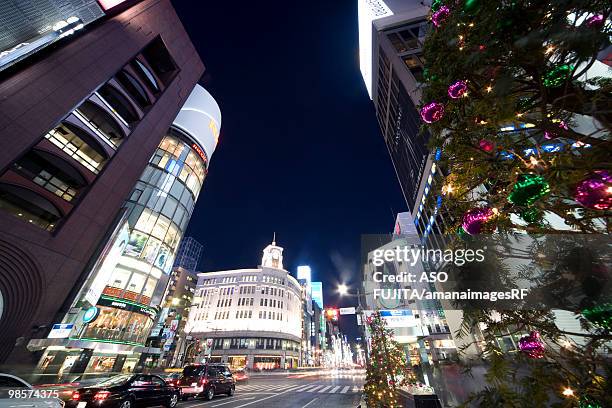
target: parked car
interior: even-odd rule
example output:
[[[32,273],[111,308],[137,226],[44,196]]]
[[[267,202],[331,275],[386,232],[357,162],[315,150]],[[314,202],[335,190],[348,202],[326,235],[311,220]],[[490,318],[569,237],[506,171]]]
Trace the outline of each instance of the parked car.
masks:
[[[223,364],[214,364],[191,365],[185,366],[178,383],[181,390],[182,399],[186,400],[190,397],[203,397],[207,400],[211,400],[216,394],[226,394],[230,396],[234,395],[236,382],[231,372],[227,366]]]
[[[242,368],[244,369],[238,369],[233,372],[233,375],[236,382],[248,382],[249,378],[249,376],[246,369]]]
[[[31,408],[64,408],[64,402],[57,397],[58,395],[57,391],[50,389],[38,389],[34,388],[28,383],[22,379],[12,375],[0,373],[0,408],[6,408],[20,406]]]
[[[80,388],[74,391],[70,400],[66,402],[67,408],[94,408],[132,408],[136,406],[145,407],[162,405],[168,408],[174,408],[179,400],[180,391],[177,387],[167,384],[165,380],[156,375],[136,374],[118,375],[96,384]]]
[[[181,372],[172,372],[170,373],[166,373],[160,376],[169,384],[175,386],[177,386],[179,380],[181,376]]]

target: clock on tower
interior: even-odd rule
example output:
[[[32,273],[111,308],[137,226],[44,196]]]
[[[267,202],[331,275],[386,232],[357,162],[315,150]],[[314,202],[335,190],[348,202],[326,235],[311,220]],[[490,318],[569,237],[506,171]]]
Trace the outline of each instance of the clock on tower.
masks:
[[[279,269],[283,269],[282,258],[282,254],[283,248],[276,245],[275,238],[275,233],[272,243],[265,248],[263,252],[262,262],[262,266],[272,268]]]

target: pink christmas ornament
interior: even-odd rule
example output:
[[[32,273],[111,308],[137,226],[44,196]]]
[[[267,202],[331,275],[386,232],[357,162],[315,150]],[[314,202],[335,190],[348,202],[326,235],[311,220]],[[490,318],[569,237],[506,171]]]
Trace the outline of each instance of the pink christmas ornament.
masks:
[[[465,81],[460,80],[450,85],[448,89],[448,94],[451,98],[456,99],[457,99],[465,95],[468,90],[468,89],[467,85]]]
[[[593,27],[598,28],[603,26],[605,21],[604,16],[603,14],[597,14],[587,19],[586,22],[587,26],[593,28]]]
[[[519,350],[527,355],[528,357],[536,359],[543,358],[545,350],[545,346],[540,336],[539,332],[535,331],[531,331],[530,334],[519,339]]]
[[[484,224],[490,220],[494,215],[493,209],[486,207],[480,208],[474,208],[467,211],[464,215],[462,223],[462,227],[468,234],[472,235],[476,235],[480,233]]]
[[[592,174],[577,185],[574,199],[583,206],[587,208],[599,210],[609,210],[612,206],[612,178],[607,170],[597,170]]]
[[[494,150],[495,144],[491,141],[486,139],[482,139],[479,143],[479,147],[484,151],[489,153],[493,151]]]
[[[420,114],[422,119],[427,123],[433,123],[443,118],[444,112],[444,105],[436,102],[432,102],[422,107]]]
[[[436,12],[432,14],[432,21],[435,27],[439,27],[447,18],[450,14],[450,9],[446,6],[442,6]]]

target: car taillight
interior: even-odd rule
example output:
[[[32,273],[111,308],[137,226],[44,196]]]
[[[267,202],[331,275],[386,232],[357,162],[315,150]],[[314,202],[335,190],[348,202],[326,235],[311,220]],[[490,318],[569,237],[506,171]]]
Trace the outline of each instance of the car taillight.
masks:
[[[207,379],[206,378],[202,378],[200,381],[200,385],[205,385],[207,383]]]
[[[110,393],[109,391],[98,391],[94,396],[94,400],[104,400],[109,397]]]
[[[72,394],[72,400],[75,400],[76,401],[80,400],[80,393],[78,391],[74,391]]]

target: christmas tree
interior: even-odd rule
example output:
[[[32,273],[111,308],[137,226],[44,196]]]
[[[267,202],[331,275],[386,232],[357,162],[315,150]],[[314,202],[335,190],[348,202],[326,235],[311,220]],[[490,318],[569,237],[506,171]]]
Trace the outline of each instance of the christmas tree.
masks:
[[[366,382],[364,388],[367,406],[371,408],[389,408],[400,407],[397,391],[401,387],[414,382],[414,377],[407,364],[404,352],[398,342],[394,340],[392,330],[385,327],[385,322],[378,311],[368,317],[368,326],[371,336],[371,350],[366,372]]]
[[[610,133],[612,126],[612,80],[608,66],[602,63],[610,48],[612,3],[586,0],[523,1],[433,0],[431,16],[432,28],[424,44],[423,57],[426,65],[420,110],[424,124],[422,131],[431,133],[431,149],[442,151],[439,167],[446,179],[428,199],[444,196],[445,233],[456,235],[455,241],[467,241],[477,234],[497,232],[502,238],[510,234],[578,234],[609,233],[612,201],[612,178],[610,166]],[[521,255],[534,261],[524,272],[527,277],[531,269],[540,271],[533,283],[543,293],[556,294],[560,308],[574,312],[584,329],[578,333],[560,330],[550,310],[507,310],[465,309],[461,336],[484,329],[479,344],[488,363],[487,387],[466,401],[466,406],[507,407],[612,407],[611,365],[603,356],[612,338],[612,300],[609,288],[609,246],[603,245],[603,252],[593,250],[588,238],[563,248],[558,239],[546,239],[530,252]],[[515,338],[519,353],[508,353],[499,342],[501,335]],[[538,258],[543,246],[549,248],[549,256]],[[574,299],[577,288],[589,295]],[[585,253],[592,265],[585,271]]]
[[[424,43],[425,76],[421,112],[425,127],[432,135],[432,147],[442,148],[441,166],[448,173],[441,193],[447,196],[446,205],[456,221],[455,229],[476,210],[479,224],[489,224],[490,229],[513,230],[541,233],[558,230],[549,221],[553,218],[580,232],[608,232],[612,192],[612,175],[610,171],[610,131],[612,127],[612,80],[607,66],[597,59],[601,51],[610,46],[612,27],[608,18],[611,10],[609,1],[560,0],[554,1],[487,1],[468,0],[462,1],[434,2],[431,18],[432,28]]]

